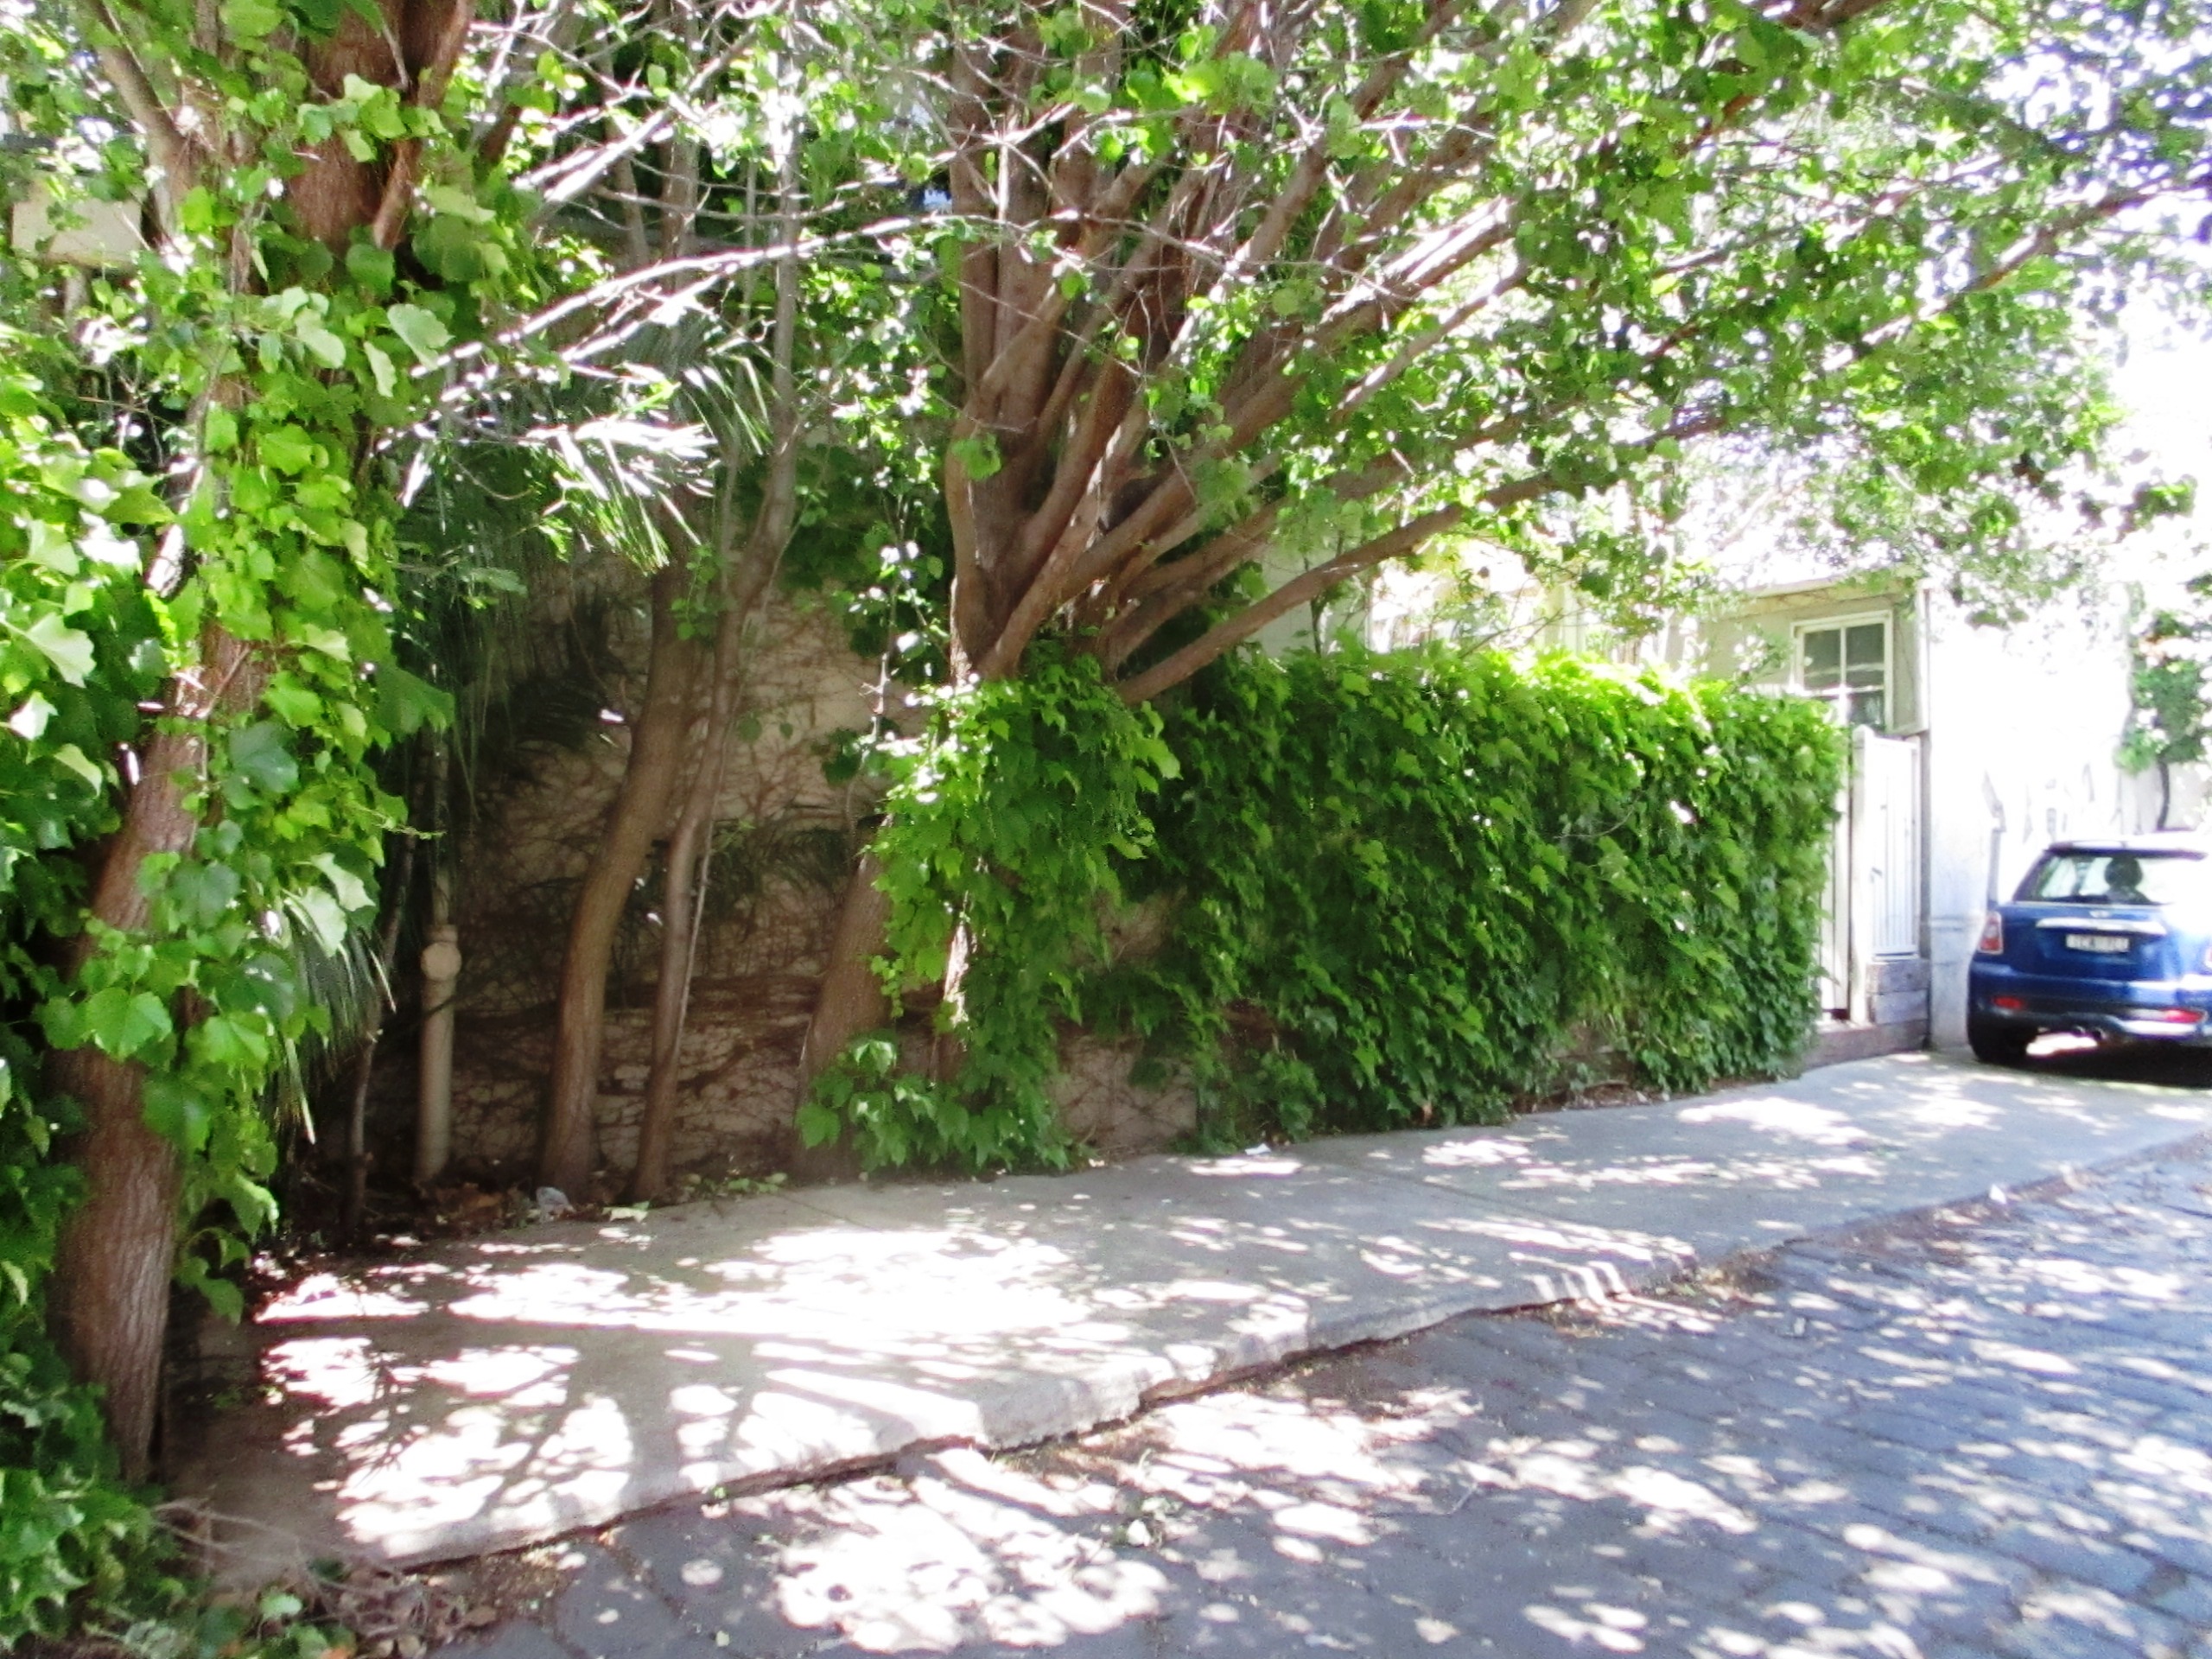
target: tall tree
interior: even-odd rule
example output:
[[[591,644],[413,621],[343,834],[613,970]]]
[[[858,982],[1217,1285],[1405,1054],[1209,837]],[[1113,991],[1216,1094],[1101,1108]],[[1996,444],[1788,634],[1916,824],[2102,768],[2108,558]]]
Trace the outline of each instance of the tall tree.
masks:
[[[370,902],[366,881],[395,810],[361,764],[374,744],[435,703],[392,665],[377,596],[390,582],[390,521],[374,466],[362,462],[376,429],[410,420],[423,397],[413,367],[435,358],[469,284],[400,270],[397,258],[421,189],[443,190],[453,214],[493,219],[461,178],[446,182],[450,133],[440,111],[473,16],[465,0],[396,0],[375,22],[358,10],[319,16],[257,4],[196,14],[121,3],[87,10],[82,32],[112,106],[143,141],[160,257],[138,270],[149,344],[140,366],[177,410],[173,527],[148,574],[175,628],[161,715],[134,744],[120,823],[99,855],[64,990],[45,1007],[50,1083],[80,1107],[86,1197],[62,1233],[51,1305],[63,1348],[81,1376],[98,1383],[127,1471],[143,1471],[154,1422],[168,1294],[183,1213],[220,1198],[250,1226],[265,1214],[268,1142],[256,1108],[278,1042],[299,1030],[300,989],[281,948],[296,936],[327,952]]]
[[[595,1166],[594,1128],[610,957],[621,912],[662,842],[662,933],[645,1109],[631,1190],[655,1197],[667,1185],[690,978],[729,741],[761,607],[800,518],[808,444],[839,402],[888,402],[861,389],[899,378],[895,364],[911,351],[877,238],[887,216],[899,214],[905,187],[892,166],[885,90],[866,7],[821,6],[650,14],[621,56],[638,121],[649,127],[664,96],[642,69],[704,63],[676,111],[591,194],[622,264],[646,270],[656,257],[688,277],[678,308],[658,295],[642,316],[633,302],[600,327],[632,374],[650,365],[674,388],[670,407],[714,435],[699,489],[659,514],[668,558],[683,568],[651,650],[654,684],[686,689],[646,702],[632,733],[631,758],[571,912],[537,1163],[539,1180],[569,1192],[584,1191]]]
[[[1782,0],[1765,5],[1650,0],[1393,0],[1362,6],[1222,0],[1170,9],[1084,0],[1076,5],[903,8],[938,154],[937,195],[957,342],[943,371],[942,482],[954,537],[950,673],[956,681],[1017,677],[1047,635],[1092,657],[1128,702],[1153,699],[1335,584],[1449,536],[1500,543],[1541,563],[1555,506],[1662,467],[1698,441],[1754,441],[1821,458],[1840,518],[1899,500],[1936,509],[1915,554],[1961,567],[2016,545],[2109,423],[2075,321],[2157,266],[2159,239],[2204,192],[2203,124],[2212,80],[2192,4],[2115,9],[2091,0]],[[807,1046],[815,1068],[880,1014],[866,983],[881,899],[856,880]]]
[[[217,1271],[241,1254],[236,1231],[201,1227],[181,1250],[180,1225],[223,1202],[247,1231],[268,1219],[273,1150],[262,1101],[283,1050],[325,1022],[300,969],[373,915],[375,866],[404,808],[377,788],[372,759],[385,742],[445,713],[447,700],[396,662],[390,620],[410,604],[393,533],[407,476],[451,433],[503,426],[543,382],[567,378],[585,416],[622,412],[626,388],[649,410],[660,393],[601,366],[646,315],[681,310],[697,283],[761,263],[760,251],[670,245],[619,265],[594,232],[623,219],[603,198],[715,65],[623,62],[624,35],[579,47],[584,16],[569,0],[507,7],[480,21],[470,0],[239,0],[219,8],[104,0],[34,13],[2,59],[17,123],[51,145],[47,188],[66,221],[81,188],[114,198],[148,187],[147,249],[101,289],[60,285],[73,342],[97,341],[144,391],[132,441],[168,461],[167,527],[143,567],[168,643],[160,712],[94,764],[120,802],[117,830],[100,847],[40,1020],[51,1051],[46,1081],[82,1111],[73,1153],[86,1194],[63,1230],[48,1308],[78,1375],[99,1386],[127,1470],[147,1467],[172,1272],[235,1309],[238,1293]],[[648,86],[658,101],[640,137],[620,106]],[[607,429],[658,450],[677,437],[616,420]]]

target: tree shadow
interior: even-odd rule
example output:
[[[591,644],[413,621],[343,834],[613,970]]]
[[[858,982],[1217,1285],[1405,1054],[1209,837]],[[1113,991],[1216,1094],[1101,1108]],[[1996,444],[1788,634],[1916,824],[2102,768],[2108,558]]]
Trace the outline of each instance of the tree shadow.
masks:
[[[2201,1338],[2212,1313],[2212,1215],[2202,1211],[2204,1167],[2168,1165],[1998,1219],[1781,1253],[1762,1274],[1657,1297],[1624,1297],[1560,1317],[1471,1316],[1413,1338],[1314,1362],[1268,1385],[1172,1403],[1111,1433],[1019,1453],[938,1452],[861,1480],[659,1510],[607,1534],[699,1647],[762,1656],[822,1651],[1120,1654],[1488,1653],[1904,1656],[1946,1649],[2178,1654],[2205,1619],[2212,1556],[2212,1363]],[[588,1621],[589,1591],[579,1585],[565,1617]]]

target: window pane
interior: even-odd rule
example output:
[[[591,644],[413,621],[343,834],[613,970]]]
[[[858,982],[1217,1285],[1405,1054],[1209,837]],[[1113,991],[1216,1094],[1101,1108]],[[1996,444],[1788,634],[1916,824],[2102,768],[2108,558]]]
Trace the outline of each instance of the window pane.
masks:
[[[1853,726],[1866,726],[1880,731],[1885,726],[1885,695],[1879,689],[1870,690],[1855,690],[1848,693],[1848,707],[1847,723]]]
[[[1848,665],[1881,667],[1885,657],[1885,626],[1879,622],[1852,626],[1845,633],[1845,660]]]
[[[1841,635],[1838,629],[1808,631],[1802,637],[1803,686],[1809,690],[1833,689],[1840,683]]]
[[[2192,855],[2152,853],[2112,855],[2082,852],[2051,855],[2029,875],[2018,896],[2021,899],[2097,904],[2168,904],[2194,896],[2202,892],[2208,871],[2204,861]]]

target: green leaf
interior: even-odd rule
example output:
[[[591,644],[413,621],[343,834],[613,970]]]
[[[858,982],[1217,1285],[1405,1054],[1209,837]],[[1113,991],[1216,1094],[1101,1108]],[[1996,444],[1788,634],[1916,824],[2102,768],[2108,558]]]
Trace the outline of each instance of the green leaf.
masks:
[[[226,916],[243,888],[238,871],[225,862],[188,862],[179,865],[168,876],[167,889],[193,924],[203,928],[213,926]]]
[[[345,341],[311,314],[303,314],[295,330],[296,335],[310,353],[326,366],[334,369],[342,368],[346,363],[346,349]]]
[[[320,718],[323,707],[322,699],[288,671],[273,677],[264,695],[264,700],[278,715],[293,727],[304,728],[312,725]]]
[[[73,743],[63,743],[51,752],[53,760],[94,788],[103,788],[106,781],[105,773]]]
[[[256,434],[256,449],[261,461],[285,474],[300,474],[315,463],[317,447],[310,435],[296,426],[279,425],[258,429]]]
[[[810,1148],[828,1145],[836,1139],[842,1127],[837,1114],[827,1107],[810,1100],[798,1107],[794,1122],[803,1144]]]
[[[454,704],[451,695],[393,664],[386,663],[376,670],[380,723],[396,736],[410,736],[427,724],[435,730],[446,730],[452,722]]]
[[[216,1113],[200,1087],[170,1072],[156,1072],[148,1075],[143,1088],[143,1112],[147,1125],[187,1154],[199,1153],[205,1147]]]
[[[397,372],[389,354],[374,344],[364,342],[363,352],[370,367],[373,385],[379,396],[388,398],[397,396],[398,386]]]
[[[987,480],[1000,471],[1003,463],[995,438],[989,433],[954,441],[947,447],[950,456],[964,469],[971,480],[977,481]]]
[[[32,692],[7,722],[9,728],[27,741],[34,741],[41,737],[55,712],[54,706],[40,693]]]
[[[212,1275],[204,1275],[198,1280],[196,1286],[215,1313],[230,1323],[236,1324],[242,1320],[245,1311],[244,1296],[239,1287],[232,1281]]]
[[[159,998],[148,992],[132,993],[119,985],[102,988],[83,1002],[81,1011],[83,1028],[91,1041],[112,1058],[128,1059],[174,1031],[169,1014]]]
[[[303,889],[293,896],[292,903],[325,956],[334,956],[343,944],[349,928],[345,912],[330,893],[320,887]]]
[[[435,363],[452,337],[445,324],[428,309],[411,304],[399,304],[389,308],[386,314],[391,329],[411,351],[418,361],[426,365]]]
[[[288,793],[297,785],[298,766],[289,750],[284,729],[276,722],[264,721],[241,728],[232,734],[228,747],[231,767],[262,792],[279,795]]]
[[[215,1013],[200,1020],[188,1034],[188,1043],[196,1059],[205,1065],[232,1070],[254,1076],[265,1066],[269,1058],[269,1040],[252,1020]]]
[[[234,37],[251,41],[257,41],[276,30],[284,22],[283,11],[270,0],[225,0],[219,12],[225,27]]]
[[[355,912],[373,908],[375,897],[360,878],[340,863],[334,855],[325,853],[313,859],[314,867],[322,872],[341,906],[348,911]]]
[[[391,252],[366,241],[356,241],[349,246],[346,257],[346,270],[354,281],[379,297],[391,289],[396,274],[396,262]]]
[[[95,667],[94,644],[88,635],[67,625],[58,613],[49,613],[39,616],[28,628],[21,630],[24,638],[43,653],[67,683],[82,686]]]
[[[28,556],[34,563],[65,576],[74,576],[82,567],[82,558],[75,543],[62,528],[42,521],[32,520],[25,527],[28,543]]]

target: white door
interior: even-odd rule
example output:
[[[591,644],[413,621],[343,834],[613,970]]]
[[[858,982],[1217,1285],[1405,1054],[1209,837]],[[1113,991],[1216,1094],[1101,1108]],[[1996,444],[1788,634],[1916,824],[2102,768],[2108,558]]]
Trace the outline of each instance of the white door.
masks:
[[[1848,775],[1833,830],[1817,962],[1819,1006],[1860,1023],[1872,1020],[1872,963],[1883,958],[1916,957],[1920,953],[1922,886],[1920,763],[1916,740],[1884,736],[1863,726],[1853,730]]]

